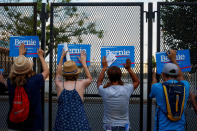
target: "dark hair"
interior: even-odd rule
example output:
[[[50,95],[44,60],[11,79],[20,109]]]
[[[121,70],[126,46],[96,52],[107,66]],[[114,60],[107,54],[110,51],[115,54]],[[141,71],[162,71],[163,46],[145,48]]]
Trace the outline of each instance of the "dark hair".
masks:
[[[27,83],[27,79],[30,78],[36,74],[33,70],[30,70],[28,73],[24,74],[17,74],[13,72],[10,74],[10,76],[11,84],[17,86],[23,86]]]
[[[106,88],[112,85],[112,82],[118,82],[119,85],[123,85],[124,84],[122,80],[121,79],[122,73],[119,67],[115,66],[113,66],[109,68],[107,72],[108,77],[109,81],[104,87],[105,88]]]
[[[178,75],[171,75],[164,73],[165,77],[170,78],[177,79]]]
[[[78,73],[77,75],[65,76],[64,77],[65,80],[76,81],[78,78]]]

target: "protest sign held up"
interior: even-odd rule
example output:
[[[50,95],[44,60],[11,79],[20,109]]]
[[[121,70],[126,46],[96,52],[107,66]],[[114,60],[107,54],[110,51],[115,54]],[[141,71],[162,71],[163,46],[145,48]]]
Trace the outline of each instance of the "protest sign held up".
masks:
[[[104,55],[105,56],[107,57],[108,65],[109,66],[117,66],[121,68],[123,68],[125,63],[126,63],[126,59],[128,58],[130,59],[132,63],[131,62],[131,66],[133,69],[135,65],[134,62],[135,62],[134,57],[134,46],[111,46],[113,47],[109,46],[103,46],[101,49],[101,61]],[[115,56],[117,58],[112,58]]]
[[[9,56],[13,57],[17,57],[19,54],[19,47],[23,42],[24,44],[26,49],[26,53],[25,56],[28,57],[38,57],[37,52],[38,47],[39,49],[39,37],[37,36],[11,36],[10,39],[10,52]]]
[[[190,55],[189,50],[178,50],[176,56],[176,60],[180,67],[182,71],[183,72],[187,72],[191,71]],[[157,53],[156,54],[156,60],[157,70],[157,74],[161,74],[162,72],[162,71],[164,64],[169,63],[170,63],[170,60],[169,60],[167,55],[166,52],[159,52]]]
[[[1,75],[4,71],[4,69],[0,69],[0,73]]]
[[[70,59],[76,63],[78,67],[79,66],[83,66],[82,65],[79,60],[78,57],[79,56],[80,58],[80,54],[82,50],[85,50],[87,55],[86,62],[88,67],[89,65],[90,67],[90,50],[91,46],[90,45],[78,44],[67,44],[67,46],[69,51],[70,57]],[[65,46],[65,44],[58,44],[58,48],[57,59],[57,63],[58,65],[62,54],[62,51]],[[63,61],[64,62],[67,60],[66,57],[65,57]]]

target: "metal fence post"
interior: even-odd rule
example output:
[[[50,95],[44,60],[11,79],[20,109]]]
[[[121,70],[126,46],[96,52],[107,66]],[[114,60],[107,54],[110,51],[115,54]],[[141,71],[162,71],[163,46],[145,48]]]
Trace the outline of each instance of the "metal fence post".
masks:
[[[41,24],[41,48],[45,53],[46,38],[46,3],[42,3],[42,7],[40,16]],[[44,84],[44,88],[41,89],[41,97],[42,101],[41,99],[42,109],[43,124],[43,125],[45,124],[44,121],[44,113],[45,105],[44,107],[45,101],[45,82]],[[41,72],[43,71],[42,69],[42,65],[40,65]]]
[[[53,46],[54,42],[53,37],[53,7],[51,4],[50,17],[50,44],[49,48],[50,52],[50,61],[48,62],[50,62],[49,66],[50,64],[50,68],[49,83],[49,121],[48,123],[49,131],[52,131],[52,90],[53,82],[52,84],[53,74],[52,68],[53,64]]]
[[[33,26],[34,30],[34,34],[36,37],[37,33],[37,3],[33,3],[34,7],[34,28]],[[37,72],[37,68],[35,67],[37,67],[37,63],[36,58],[33,58],[33,64],[34,62],[33,70]]]
[[[160,30],[160,3],[157,3],[157,52],[160,52],[160,33],[161,35]]]
[[[144,80],[143,80],[144,78],[143,73],[144,59],[143,61],[144,57],[143,55],[144,55],[143,49],[144,50],[143,46],[144,40],[143,42],[144,35],[143,31],[144,27],[144,7],[142,4],[141,9],[141,19],[140,23],[141,21],[140,26],[140,131],[143,131],[143,92],[144,94],[143,90],[144,86],[143,85]]]
[[[137,40],[135,45],[136,55],[136,68],[133,70],[139,73],[140,70],[140,75],[138,74],[140,80],[140,87],[131,97],[131,102],[137,100],[137,103],[132,103],[129,105],[130,119],[134,119],[135,121],[131,127],[141,131],[143,130],[143,77],[144,79],[143,72],[143,60],[144,56],[143,51],[144,47],[143,42],[144,14],[143,16],[144,10],[144,2],[131,2],[126,3],[52,3],[50,13],[50,43],[49,47],[50,55],[50,67],[49,90],[49,127],[48,125],[49,130],[52,130],[52,126],[54,126],[54,115],[58,109],[53,105],[57,104],[51,102],[57,98],[55,93],[52,93],[52,88],[54,85],[54,79],[56,66],[56,55],[54,55],[54,52],[57,47],[55,44],[54,40],[57,41],[56,39],[55,28],[58,28],[62,26],[62,22],[61,24],[58,22],[60,18],[64,21],[69,20],[66,15],[62,14],[65,12],[59,12],[59,10],[64,10],[69,8],[74,7],[78,8],[79,14],[85,12],[86,10],[91,12],[90,18],[95,15],[100,15],[101,12],[105,18],[101,22],[98,18],[98,27],[104,30],[103,27],[113,24],[109,21],[114,21],[115,23],[119,23],[123,25],[123,30],[119,32],[119,31],[115,24],[109,32],[113,34],[111,38],[111,35],[108,40],[103,43],[99,40],[94,43],[91,43],[91,37],[87,37],[86,42],[91,44],[96,54],[95,59],[100,60],[100,51],[96,51],[95,49],[99,50],[101,45],[105,45],[105,43],[111,43],[107,46],[116,46],[116,42],[122,45],[131,45],[131,42],[126,43],[124,42],[131,39],[130,34],[131,33],[130,28],[135,32],[136,30],[135,38],[133,38]],[[84,95],[85,99],[85,103],[86,109],[92,130],[102,130],[102,125],[103,109],[102,100],[98,94],[94,91],[95,87],[95,80],[93,80],[93,84],[91,84],[89,88],[94,90],[86,90],[86,94]],[[91,66],[95,69],[96,74],[100,69],[100,65],[95,62],[95,65]],[[117,12],[121,12],[121,18],[120,15],[114,16],[109,13],[110,11]],[[120,39],[110,39],[117,35],[119,34]],[[131,24],[133,20],[136,25],[135,26]],[[91,114],[96,111],[94,110],[98,110],[96,114]],[[95,118],[97,118],[97,122],[95,125]],[[122,77],[126,80],[126,75]],[[97,14],[98,10],[102,11]],[[132,112],[139,112],[139,114],[134,113]],[[125,5],[125,9],[121,7]],[[140,12],[136,13],[137,9]],[[75,41],[71,41],[72,44]],[[71,20],[74,18],[70,18]],[[121,20],[124,19],[124,21]]]
[[[153,5],[154,4],[150,3],[148,5],[148,10],[147,14],[148,20],[148,85],[147,90],[148,90],[147,94],[148,92],[147,97],[147,131],[151,131],[152,119],[152,100],[149,96],[149,95],[151,91],[152,75],[152,38],[153,19],[154,18]]]

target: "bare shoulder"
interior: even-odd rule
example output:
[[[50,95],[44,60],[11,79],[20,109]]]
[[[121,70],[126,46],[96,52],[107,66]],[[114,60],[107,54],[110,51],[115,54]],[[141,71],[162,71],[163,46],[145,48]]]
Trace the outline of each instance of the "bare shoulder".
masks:
[[[92,82],[87,79],[82,79],[77,81],[79,86],[82,88],[87,88],[90,84]]]
[[[60,75],[56,75],[55,82],[56,86],[58,86],[62,85],[63,81],[63,77]]]
[[[79,79],[81,80],[77,80],[77,85],[81,86],[85,84],[85,83],[84,79]]]

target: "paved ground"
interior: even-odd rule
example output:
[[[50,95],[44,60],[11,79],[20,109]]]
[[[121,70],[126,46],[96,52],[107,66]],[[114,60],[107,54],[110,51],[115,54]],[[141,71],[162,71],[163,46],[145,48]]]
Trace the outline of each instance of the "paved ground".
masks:
[[[86,103],[85,106],[86,111],[88,116],[90,125],[91,125],[92,131],[101,131],[102,127],[103,105],[102,107],[102,104],[98,104]],[[131,104],[130,107],[130,116],[131,127],[133,131],[138,131],[139,129],[139,113],[140,109],[139,104]],[[6,119],[7,119],[8,103],[5,98],[3,101],[1,98],[0,103],[0,131],[5,131],[7,130]],[[197,122],[197,116],[192,109],[188,107],[187,111],[186,109],[187,127],[187,131],[196,131],[197,127],[196,120]],[[144,116],[143,126],[143,130],[146,131],[146,127],[147,111],[147,104],[144,104],[143,108]],[[45,128],[43,128],[47,131],[48,129],[48,103],[45,103]],[[55,120],[56,110],[56,103],[53,103],[53,124]],[[154,116],[154,113],[155,107],[153,104],[153,116]],[[154,123],[154,121],[152,121],[152,126]],[[155,117],[152,117],[153,120],[154,118]]]

